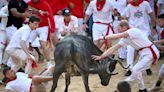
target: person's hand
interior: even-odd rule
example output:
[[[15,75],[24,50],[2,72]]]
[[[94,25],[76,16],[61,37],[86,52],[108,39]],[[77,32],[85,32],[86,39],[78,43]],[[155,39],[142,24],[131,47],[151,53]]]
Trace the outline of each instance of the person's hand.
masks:
[[[85,30],[89,27],[88,26],[86,23],[82,25],[82,27],[83,31],[87,31]]]
[[[102,60],[103,58],[101,56],[93,55],[91,56],[93,60],[97,61],[98,60]]]
[[[70,3],[69,6],[69,8],[74,8],[74,3]]]
[[[67,33],[67,31],[63,31],[59,33],[61,33],[61,36],[65,36]]]
[[[58,11],[57,12],[58,15],[62,15],[62,10],[60,10]]]
[[[25,18],[29,17],[33,14],[31,14],[27,12],[26,12],[22,14],[22,17]]]
[[[156,30],[152,28],[151,34],[152,34],[153,37],[156,33],[157,34]]]
[[[158,44],[160,42],[158,41],[153,41],[154,44]]]
[[[43,15],[47,15],[48,17],[49,13],[46,11],[39,10],[39,14]]]

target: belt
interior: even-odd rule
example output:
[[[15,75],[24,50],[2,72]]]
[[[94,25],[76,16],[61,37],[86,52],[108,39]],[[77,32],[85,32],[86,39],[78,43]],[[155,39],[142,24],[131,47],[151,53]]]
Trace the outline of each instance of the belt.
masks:
[[[110,30],[109,29],[110,27],[112,31],[114,34],[114,30],[113,27],[109,24],[111,23],[106,23],[98,22],[94,22],[94,23],[107,25],[108,27],[107,26],[107,31],[105,35],[106,37],[108,35]],[[106,38],[104,42],[105,46],[106,47],[108,43],[107,39]]]
[[[152,47],[153,44],[149,45],[151,46],[144,47],[139,49],[139,51],[140,51],[146,48],[149,48],[153,56],[153,60],[154,59],[152,63],[152,64],[156,64],[155,63],[157,60],[157,56],[155,52]]]

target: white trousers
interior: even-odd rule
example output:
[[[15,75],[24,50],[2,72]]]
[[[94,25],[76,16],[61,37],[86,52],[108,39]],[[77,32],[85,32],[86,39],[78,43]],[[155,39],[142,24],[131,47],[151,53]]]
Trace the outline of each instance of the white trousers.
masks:
[[[127,66],[131,65],[130,66],[130,71],[133,67],[134,58],[135,50],[132,46],[130,46],[128,45],[127,48],[127,61],[126,59],[127,63]],[[151,34],[150,33],[149,31],[143,31],[143,32],[147,37]]]
[[[14,64],[10,67],[15,71],[16,71],[20,70],[18,69],[21,68],[26,62],[25,73],[30,74],[32,69],[32,61],[31,60],[27,60],[27,55],[22,49],[16,48],[8,48],[10,49],[6,49],[6,51],[11,57]],[[34,56],[31,55],[31,57],[35,60]]]
[[[149,48],[147,48],[143,49],[143,50],[139,52],[139,59],[137,63],[136,63],[132,69],[132,74],[125,80],[128,81],[131,85],[136,81],[138,83],[139,87],[139,89],[143,90],[144,88],[145,90],[144,82],[142,74],[142,71],[144,71],[149,68],[150,68],[152,63],[154,59],[152,55],[152,53]],[[157,56],[158,59],[159,57],[159,52],[157,48],[153,45],[152,47],[155,52]]]

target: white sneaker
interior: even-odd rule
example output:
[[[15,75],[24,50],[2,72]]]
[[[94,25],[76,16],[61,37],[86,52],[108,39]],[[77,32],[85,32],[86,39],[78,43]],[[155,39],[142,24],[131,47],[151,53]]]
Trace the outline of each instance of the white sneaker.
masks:
[[[152,87],[148,89],[148,92],[153,92],[158,91],[162,88],[159,86],[159,87],[154,85]]]
[[[47,69],[48,69],[54,65],[50,62],[52,61],[48,61],[47,64]]]

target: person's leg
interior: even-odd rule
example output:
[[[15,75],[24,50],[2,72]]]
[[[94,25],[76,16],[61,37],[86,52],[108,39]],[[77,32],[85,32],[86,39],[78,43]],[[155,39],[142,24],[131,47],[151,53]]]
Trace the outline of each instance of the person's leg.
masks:
[[[12,71],[13,69],[16,73],[22,66],[22,64],[20,59],[19,58],[19,50],[15,49],[11,50],[12,51],[8,50],[7,52],[12,59],[12,62],[15,64],[11,65]]]
[[[131,70],[133,67],[134,57],[135,49],[132,47],[128,45],[127,48],[127,66],[129,66],[130,64],[130,66],[125,75],[126,76],[130,76],[131,74]]]
[[[46,70],[40,73],[41,76],[52,76],[55,68],[55,65],[52,66]]]
[[[46,27],[41,27],[37,29],[37,33],[39,34],[39,38],[42,51],[43,49],[43,54],[47,62],[47,68],[51,66],[52,64],[50,56],[50,52],[47,45],[48,31],[48,26],[44,26]]]
[[[164,77],[164,65],[163,63],[159,71],[159,75],[158,79],[154,85],[148,90],[150,91],[157,91],[161,89],[161,84]]]
[[[127,81],[131,84],[133,84],[134,81],[138,81],[137,82],[139,86],[139,90],[140,88],[139,92],[147,92],[147,91],[144,85],[144,81],[142,75],[142,71],[146,70],[147,68],[151,66],[153,59],[151,54],[149,55],[142,53],[140,56],[138,63],[133,67],[132,72],[132,74],[125,80]],[[150,50],[149,53],[151,53]]]

